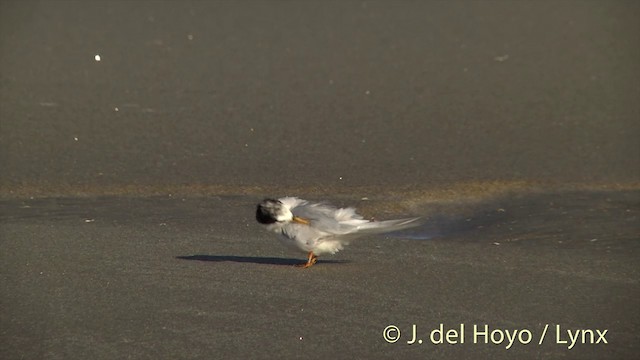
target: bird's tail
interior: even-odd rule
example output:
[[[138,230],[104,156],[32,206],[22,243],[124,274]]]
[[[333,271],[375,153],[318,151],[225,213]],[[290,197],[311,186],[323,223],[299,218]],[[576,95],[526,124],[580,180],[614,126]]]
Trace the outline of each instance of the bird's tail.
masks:
[[[372,221],[368,222],[358,225],[358,233],[365,234],[374,234],[392,232],[414,227],[421,225],[423,223],[423,219],[419,217],[414,218],[409,218],[392,220],[378,221]]]

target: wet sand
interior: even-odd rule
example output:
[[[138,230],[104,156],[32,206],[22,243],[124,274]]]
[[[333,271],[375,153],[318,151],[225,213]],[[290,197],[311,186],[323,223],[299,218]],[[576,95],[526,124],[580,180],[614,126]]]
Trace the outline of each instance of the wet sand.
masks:
[[[418,2],[395,6],[383,2],[277,3],[239,2],[5,2],[0,2],[0,302],[0,357],[4,359],[223,358],[506,358],[635,359],[640,353],[639,271],[640,223],[639,75],[638,24],[640,6],[631,2]],[[290,252],[253,220],[256,203],[265,197],[288,195],[355,206],[368,218],[425,217],[422,227],[388,235],[362,239],[305,271],[292,267],[305,256]],[[442,324],[450,333],[449,344],[434,345],[429,335]],[[473,325],[487,326],[497,345],[474,336]],[[505,333],[520,335],[511,347]],[[567,330],[580,335],[573,347]]]
[[[394,234],[355,241],[342,252],[321,258],[318,264],[307,271],[292,266],[303,261],[304,255],[290,252],[253,220],[253,208],[259,197],[131,198],[67,198],[2,201],[3,347],[4,358],[170,358],[247,357],[251,358],[296,357],[322,358],[351,356],[383,358],[464,357],[472,354],[481,358],[633,358],[638,352],[640,276],[638,269],[640,193],[636,191],[523,194],[470,203],[459,202],[431,203],[418,211],[428,218],[424,226]],[[534,338],[529,344],[485,344],[482,337],[473,340],[473,325],[494,329],[529,331]],[[454,345],[434,345],[428,335],[441,324],[452,329],[465,324],[466,343]],[[569,351],[565,329],[608,330],[605,344],[577,344]],[[392,345],[386,342],[381,333],[389,324],[400,327],[402,338]],[[414,323],[423,343],[409,344]],[[373,199],[365,209],[384,207],[386,201]],[[541,346],[537,344],[546,324],[552,327]],[[346,202],[363,203],[357,199],[341,199]]]

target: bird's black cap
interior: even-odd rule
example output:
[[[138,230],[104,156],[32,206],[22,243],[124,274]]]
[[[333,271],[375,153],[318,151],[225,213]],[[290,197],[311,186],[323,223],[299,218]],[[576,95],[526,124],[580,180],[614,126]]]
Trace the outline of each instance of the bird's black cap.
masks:
[[[282,204],[279,200],[267,198],[257,205],[256,215],[256,219],[259,223],[264,224],[272,224],[277,222],[277,215],[281,208]]]

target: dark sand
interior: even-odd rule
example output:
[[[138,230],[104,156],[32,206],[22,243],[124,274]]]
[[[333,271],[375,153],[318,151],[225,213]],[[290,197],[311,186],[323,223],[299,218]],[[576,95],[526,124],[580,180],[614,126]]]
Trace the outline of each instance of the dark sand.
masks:
[[[100,2],[0,2],[0,359],[230,358],[506,358],[633,359],[640,357],[640,256],[640,86],[640,5],[634,2],[565,1],[561,2],[302,2]],[[294,195],[358,207],[366,216],[380,219],[419,215],[428,221],[418,229],[363,239],[305,271],[292,267],[305,256],[289,252],[253,220],[254,204],[266,196]],[[473,324],[497,329],[530,331],[530,344],[474,344]],[[465,326],[465,344],[432,345],[428,333],[443,322],[445,329]],[[566,330],[580,330],[606,331],[605,343],[571,345]],[[403,335],[394,345],[383,340],[383,328],[396,324]],[[409,345],[413,323],[423,344]],[[542,345],[537,345],[546,324],[550,326]]]
[[[640,192],[634,192],[538,194],[504,198],[473,204],[429,204],[434,211],[425,226],[398,234],[359,240],[335,256],[322,257],[317,265],[304,271],[291,265],[301,262],[305,255],[287,252],[272,235],[262,230],[252,217],[256,197],[180,198],[108,198],[12,200],[1,201],[3,241],[1,264],[2,280],[2,358],[237,358],[453,358],[634,358],[638,351],[639,314],[637,300],[640,295],[638,279]],[[472,325],[510,330],[529,330],[535,339],[529,344],[500,345],[473,343]],[[537,345],[545,324],[568,329],[607,330],[607,344],[579,344],[569,351],[566,344],[557,344],[555,328]],[[432,345],[428,336],[441,323],[453,328],[465,323],[467,343],[455,345]],[[381,331],[391,323],[400,327],[404,337],[395,344],[386,344]],[[422,330],[423,345],[409,345],[412,323]]]

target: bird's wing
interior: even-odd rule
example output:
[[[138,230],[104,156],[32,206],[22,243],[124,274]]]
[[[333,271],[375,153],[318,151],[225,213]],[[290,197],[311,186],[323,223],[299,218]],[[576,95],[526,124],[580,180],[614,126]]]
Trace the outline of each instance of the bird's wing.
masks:
[[[350,233],[357,230],[357,226],[368,222],[355,212],[354,208],[339,208],[323,203],[311,203],[305,200],[290,197],[279,199],[284,205],[289,207],[294,216],[308,220],[313,228],[327,235],[340,235]]]
[[[322,203],[310,203],[307,201],[296,198],[285,198],[279,200],[289,207],[294,215],[310,221],[310,225],[319,231],[328,235],[361,235],[390,232],[399,230],[419,225],[419,218],[412,218],[382,221],[371,221],[363,219],[362,216],[356,213],[354,208],[337,208],[333,206]]]
[[[294,208],[308,204],[308,201],[294,197],[284,197],[279,199],[278,199],[281,203],[292,211],[293,211]]]

